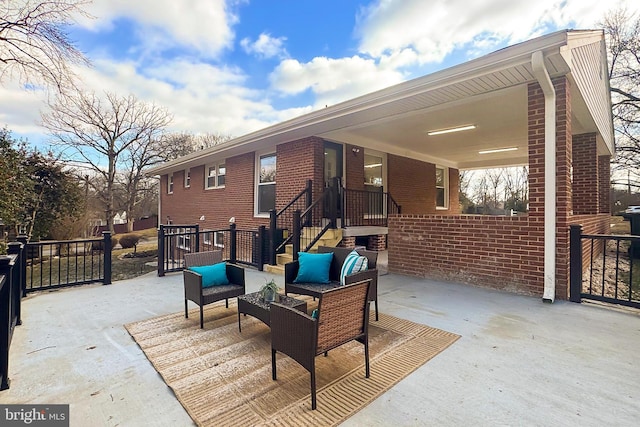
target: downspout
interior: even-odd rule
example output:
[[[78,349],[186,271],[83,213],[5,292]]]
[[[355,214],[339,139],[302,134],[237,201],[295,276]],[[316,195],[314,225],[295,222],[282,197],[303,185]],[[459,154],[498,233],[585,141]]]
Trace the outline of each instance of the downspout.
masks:
[[[544,281],[543,302],[555,302],[555,287],[556,277],[555,273],[556,259],[556,94],[544,63],[544,58],[541,51],[537,51],[532,54],[531,62],[533,73],[543,92],[545,99],[545,139],[544,203]]]

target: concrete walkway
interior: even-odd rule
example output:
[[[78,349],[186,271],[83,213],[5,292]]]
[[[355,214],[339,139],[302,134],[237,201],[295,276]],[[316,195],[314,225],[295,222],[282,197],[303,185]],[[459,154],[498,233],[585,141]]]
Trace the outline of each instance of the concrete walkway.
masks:
[[[542,303],[540,299],[487,290],[454,283],[446,283],[389,274],[380,277],[379,289],[380,311],[460,334],[458,341],[345,422],[343,426],[485,426],[508,425],[536,426],[636,426],[640,415],[640,313],[558,301],[553,304]],[[127,323],[183,310],[182,275],[174,273],[161,279],[152,274],[137,279],[118,282],[108,286],[88,286],[30,296],[23,300],[23,325],[16,328],[10,353],[11,389],[0,392],[0,403],[71,404],[71,426],[191,426],[193,422],[123,327]],[[248,291],[256,291],[270,275],[247,269]],[[275,279],[282,286],[282,276]]]

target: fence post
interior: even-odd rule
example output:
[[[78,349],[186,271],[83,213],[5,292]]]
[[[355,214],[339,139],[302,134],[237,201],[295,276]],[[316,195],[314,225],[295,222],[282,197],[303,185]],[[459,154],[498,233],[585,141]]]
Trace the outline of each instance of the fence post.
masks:
[[[158,233],[158,245],[157,266],[158,276],[162,278],[165,274],[164,268],[165,262],[164,258],[165,254],[165,246],[164,229],[164,225],[160,223]]]
[[[21,277],[21,297],[25,297],[27,293],[26,288],[27,284],[26,280],[27,262],[27,258],[29,253],[28,248],[28,236],[24,235],[17,236],[17,241],[23,244],[21,255],[20,271]]]
[[[257,256],[258,264],[257,266],[259,271],[263,271],[263,252],[265,240],[266,232],[266,228],[264,225],[258,227],[257,240],[258,241],[254,243],[257,244]]]
[[[277,226],[277,222],[276,209],[270,210],[269,241],[269,265],[276,265],[276,242]]]
[[[293,214],[293,229],[292,233],[293,255],[293,261],[298,260],[298,253],[300,250],[301,225],[301,214],[300,210],[296,210]]]
[[[199,224],[196,224],[195,227],[195,252],[200,252],[200,233]]]
[[[331,187],[329,191],[329,215],[331,224],[331,228],[336,228],[337,220],[337,215],[339,199],[338,197],[339,193],[338,191],[339,185],[339,178],[335,177],[331,183]]]
[[[231,222],[230,227],[230,262],[232,263],[236,263],[237,259],[237,235],[236,224]]]
[[[313,202],[313,183],[311,179],[308,179],[306,185],[305,210],[306,212],[310,208]],[[313,226],[313,212],[309,212],[305,220],[305,226]]]
[[[103,284],[107,285],[111,284],[112,272],[112,250],[111,231],[104,231],[103,234],[104,261],[104,275]]]
[[[21,242],[12,242],[8,244],[7,253],[17,255],[17,257],[9,279],[11,287],[10,291],[12,310],[16,320],[16,325],[21,325],[21,299],[24,295],[23,291],[26,287],[26,264],[25,260],[26,256],[26,245]],[[24,238],[25,243],[26,241],[26,236],[19,236]]]
[[[13,290],[12,279],[12,269],[15,268],[15,261],[9,256],[2,256],[0,259],[0,341],[2,345],[0,345],[0,390],[7,390],[10,386],[10,379],[8,378],[9,358],[9,351],[13,329],[12,288]]]
[[[572,302],[581,303],[582,279],[582,240],[581,242],[582,229],[582,225],[570,225],[570,301]]]

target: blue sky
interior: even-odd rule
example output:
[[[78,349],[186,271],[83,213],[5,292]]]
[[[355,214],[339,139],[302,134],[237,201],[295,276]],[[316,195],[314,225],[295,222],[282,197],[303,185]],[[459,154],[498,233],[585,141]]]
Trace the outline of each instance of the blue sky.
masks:
[[[131,92],[140,99],[166,108],[175,116],[169,131],[200,133],[212,132],[238,136],[290,118],[410,79],[455,65],[515,43],[561,29],[594,29],[608,10],[623,4],[630,11],[640,12],[640,1],[624,0],[487,0],[471,2],[467,0],[225,0],[95,0],[87,8],[93,19],[80,18],[70,30],[71,37],[92,62],[92,67],[77,70],[86,89],[101,93],[105,90],[126,96]],[[16,136],[28,138],[32,143],[46,145],[46,130],[38,125],[46,94],[22,89],[18,83],[8,80],[0,85],[0,126],[6,125]]]

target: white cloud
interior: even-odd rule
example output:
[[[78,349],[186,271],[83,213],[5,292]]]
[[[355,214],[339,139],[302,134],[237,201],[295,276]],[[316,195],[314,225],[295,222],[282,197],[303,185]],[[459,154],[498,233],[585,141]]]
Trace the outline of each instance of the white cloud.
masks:
[[[333,104],[404,81],[403,75],[392,68],[387,68],[378,64],[373,60],[355,56],[348,58],[333,59],[324,57],[317,57],[306,63],[301,63],[294,59],[283,60],[270,76],[270,80],[273,88],[287,95],[295,95],[310,89],[316,96],[316,107],[322,107]]]
[[[244,84],[246,77],[238,68],[218,67],[205,63],[185,60],[159,61],[139,70],[134,63],[120,63],[102,59],[94,62],[94,68],[79,71],[87,88],[101,94],[104,88],[123,96],[131,92],[141,100],[165,107],[173,114],[174,118],[169,131],[186,131],[196,133],[214,132],[239,136],[300,114],[300,110],[296,109],[281,111],[275,110],[262,93],[246,88]]]
[[[0,98],[2,101],[0,104],[0,127],[7,126],[11,131],[22,134],[34,134],[42,132],[42,128],[38,124],[40,117],[39,112],[45,105],[43,101],[44,93],[40,91],[25,90],[23,86],[13,81],[7,81],[0,85]]]
[[[87,9],[96,19],[79,19],[79,24],[91,30],[98,31],[111,28],[116,20],[121,18],[134,20],[139,27],[138,38],[148,50],[155,51],[178,46],[185,46],[197,50],[203,55],[210,57],[216,56],[224,49],[232,46],[234,35],[231,27],[239,20],[232,10],[239,1],[211,0],[190,0],[186,2],[171,0],[95,0]]]
[[[269,34],[263,33],[258,38],[258,39],[253,42],[248,38],[244,38],[240,43],[246,53],[255,55],[262,58],[268,58],[277,57],[284,58],[289,55],[283,45],[286,40],[286,37],[278,37],[280,38],[271,37]]]
[[[639,5],[633,6],[631,1],[605,2],[597,0],[539,0],[533,2],[529,0],[487,0],[480,2],[470,2],[466,0],[453,0],[426,2],[422,0],[381,0],[361,10],[357,17],[356,33],[360,40],[359,51],[376,58],[390,57],[408,49],[414,50],[417,63],[440,62],[456,49],[463,47],[472,55],[485,53],[504,43],[511,44],[529,39],[548,32],[553,28],[595,28],[596,22],[618,3],[624,3],[637,10]]]

